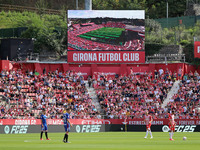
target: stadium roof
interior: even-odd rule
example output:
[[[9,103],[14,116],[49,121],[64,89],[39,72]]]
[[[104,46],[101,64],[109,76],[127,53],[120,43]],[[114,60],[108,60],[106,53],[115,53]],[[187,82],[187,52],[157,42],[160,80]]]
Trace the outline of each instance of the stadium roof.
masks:
[[[93,23],[84,23],[80,25],[93,25],[95,23],[91,22]]]
[[[125,29],[128,30],[135,31],[136,32],[145,33],[145,27],[143,26],[138,26],[126,25]]]

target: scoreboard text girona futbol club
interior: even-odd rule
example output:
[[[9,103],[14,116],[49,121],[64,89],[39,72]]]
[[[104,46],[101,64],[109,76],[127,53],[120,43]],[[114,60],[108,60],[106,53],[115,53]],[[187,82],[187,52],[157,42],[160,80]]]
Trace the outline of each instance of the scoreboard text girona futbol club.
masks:
[[[68,62],[71,63],[145,63],[145,51],[108,51],[68,51]]]
[[[67,60],[68,63],[75,63],[80,64],[85,63],[92,64],[122,64],[141,63],[145,63],[145,10],[68,10],[68,36],[67,45],[68,49]]]

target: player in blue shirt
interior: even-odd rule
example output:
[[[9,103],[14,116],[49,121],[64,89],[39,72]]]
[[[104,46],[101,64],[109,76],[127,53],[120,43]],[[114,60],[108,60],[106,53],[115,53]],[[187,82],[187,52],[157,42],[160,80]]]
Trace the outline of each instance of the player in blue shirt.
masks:
[[[68,108],[66,109],[66,113],[63,114],[63,119],[65,132],[66,132],[64,136],[63,142],[66,143],[71,143],[69,142],[68,141],[68,134],[70,131],[70,126],[72,126],[72,125],[69,120],[70,118],[70,114],[71,110],[72,109]]]
[[[50,140],[48,137],[47,131],[48,133],[47,123],[46,118],[47,120],[46,112],[44,109],[42,112],[41,118],[40,116],[41,122],[41,131],[40,140],[44,140],[42,138],[43,132],[45,132],[46,138],[46,140]]]

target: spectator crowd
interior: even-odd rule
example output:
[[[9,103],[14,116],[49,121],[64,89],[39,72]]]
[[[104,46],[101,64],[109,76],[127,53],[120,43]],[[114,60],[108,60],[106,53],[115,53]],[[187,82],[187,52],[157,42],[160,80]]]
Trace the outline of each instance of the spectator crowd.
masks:
[[[39,118],[41,110],[45,109],[49,118],[56,119],[60,118],[65,108],[69,106],[72,110],[71,114],[72,118],[86,119],[97,118],[121,119],[126,118],[130,119],[137,118],[143,118],[144,113],[147,109],[154,119],[162,119],[167,118],[168,114],[171,110],[176,110],[175,119],[200,119],[200,114],[197,110],[200,105],[200,75],[196,72],[190,72],[189,74],[185,74],[181,77],[180,72],[172,72],[167,69],[164,71],[161,67],[159,70],[155,70],[154,73],[150,72],[140,73],[135,73],[131,70],[129,75],[117,75],[111,76],[101,73],[97,73],[88,79],[89,88],[92,87],[95,89],[102,112],[100,114],[93,104],[91,98],[88,93],[82,74],[79,72],[72,71],[60,72],[58,68],[55,72],[47,72],[44,68],[43,73],[39,75],[35,72],[29,71],[23,72],[22,70],[10,71],[1,71],[0,76],[0,95],[4,96],[0,99],[0,119],[28,119]],[[177,93],[171,98],[169,103],[164,107],[162,107],[163,102],[176,80],[180,80],[180,88]]]
[[[46,110],[48,116],[52,118],[59,118],[62,114],[65,107],[69,107],[73,110],[72,118],[90,118],[94,115],[99,115],[94,105],[92,105],[92,100],[89,96],[84,82],[83,76],[79,73],[73,71],[61,72],[57,70],[53,72],[46,73],[44,70],[42,75],[35,75],[35,72],[29,71],[24,73],[20,70],[15,71],[2,71],[0,74],[0,95],[3,95],[6,99],[6,103],[0,105],[0,118],[6,119],[21,118],[38,118],[42,109]]]
[[[169,109],[174,109],[176,112],[176,118],[183,119],[200,119],[200,115],[197,109],[198,108],[200,108],[200,77],[197,71],[193,72],[195,73],[191,72],[190,73],[184,75],[182,80],[180,83],[180,88],[177,94],[175,94],[168,104],[167,107]]]
[[[132,73],[127,76],[122,76],[108,77],[104,75],[100,74],[93,77],[95,79],[93,85],[96,90],[97,96],[98,94],[99,101],[106,115],[110,118],[117,118],[122,119],[120,118],[128,117],[128,119],[135,118],[142,118],[145,110],[149,110],[149,111],[153,116],[153,118],[165,118],[167,114],[167,110],[163,109],[161,105],[163,101],[167,96],[167,94],[173,85],[174,81],[171,76],[167,73],[161,73],[158,77],[154,78],[152,72],[146,72],[143,74],[140,73],[136,74]]]

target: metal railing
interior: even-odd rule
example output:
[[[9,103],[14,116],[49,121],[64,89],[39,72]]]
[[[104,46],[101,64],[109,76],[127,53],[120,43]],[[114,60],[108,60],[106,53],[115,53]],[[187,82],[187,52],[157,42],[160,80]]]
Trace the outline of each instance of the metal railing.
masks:
[[[39,61],[39,53],[31,53],[28,59],[30,60]]]
[[[6,109],[10,109],[10,99],[7,97],[3,95],[0,95],[0,105],[5,105],[6,106],[7,105]]]
[[[53,61],[58,60],[58,57],[55,55],[41,55],[38,53],[31,53],[28,55],[26,55],[27,56],[22,58],[25,58],[20,61],[32,62],[47,61]],[[20,55],[23,56],[24,56],[24,55]]]
[[[152,56],[147,56],[146,58],[146,62],[149,63],[161,63],[165,62],[163,63],[176,62],[185,62],[185,54],[155,54]]]
[[[75,115],[77,116],[70,115],[70,119],[125,119],[127,118],[126,115],[122,116],[122,115],[119,116],[109,117],[109,115],[87,115],[81,116]],[[48,119],[62,119],[63,114],[59,114],[61,115],[56,115],[56,117],[49,115],[51,116],[47,116]],[[12,118],[8,118],[10,119],[31,119],[29,118],[28,118],[24,115],[25,116],[13,116],[12,114]],[[134,116],[128,116],[128,119],[143,119],[143,116],[139,117],[141,118]],[[31,118],[33,117],[35,119],[40,119],[40,114],[33,114],[35,115],[31,117]],[[3,116],[0,119],[8,119],[7,117]],[[28,113],[31,113],[27,111],[28,112],[24,112],[27,114]],[[167,118],[167,114],[166,112],[166,116]],[[179,118],[174,118],[177,119]]]
[[[39,9],[38,8],[30,7],[23,6],[13,5],[4,4],[0,4],[0,10],[15,11],[28,11],[35,12],[39,12]],[[61,12],[59,10],[49,9],[43,9],[44,13],[51,14],[60,14]]]
[[[85,114],[87,115],[70,115],[70,119],[87,119],[85,120],[90,119],[143,119],[140,121],[144,122],[143,121],[144,116],[142,115],[139,117],[135,115],[130,115],[126,116],[125,114],[121,115],[112,115],[114,116],[106,115],[89,115]],[[32,118],[36,119],[40,119],[40,115],[42,111],[43,110],[39,110],[39,113],[35,113],[31,112],[33,110],[28,110],[26,111],[25,109],[24,113],[25,115],[21,116],[16,116],[12,115],[12,118],[8,117],[10,118],[4,116],[0,117],[0,119],[28,119]],[[60,114],[47,115],[47,118],[50,119],[62,119],[63,114],[62,113]],[[160,118],[158,115],[157,119],[166,119],[168,116],[168,112],[164,112],[164,117],[163,114]],[[200,106],[196,106],[196,108],[195,108],[197,111],[200,110]],[[30,113],[34,115],[33,116],[27,117],[26,115]],[[175,119],[179,119],[179,115],[175,115]]]

